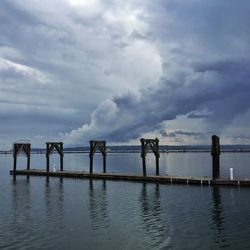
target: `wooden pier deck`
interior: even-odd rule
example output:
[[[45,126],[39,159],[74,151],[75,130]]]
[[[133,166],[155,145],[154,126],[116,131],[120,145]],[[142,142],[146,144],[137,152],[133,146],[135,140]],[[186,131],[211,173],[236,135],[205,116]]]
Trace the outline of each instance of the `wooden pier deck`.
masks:
[[[81,171],[59,171],[53,172],[40,169],[32,169],[28,170],[16,170],[15,171],[11,170],[9,174],[14,175],[39,176],[55,177],[66,178],[92,179],[113,180],[143,182],[152,182],[166,184],[175,184],[198,185],[216,185],[231,186],[235,186],[250,187],[250,179],[236,180],[223,179],[219,179],[213,180],[212,178],[204,177],[191,177],[169,176],[170,175],[163,176],[159,176],[153,175],[145,176],[136,174],[118,173],[92,173]]]

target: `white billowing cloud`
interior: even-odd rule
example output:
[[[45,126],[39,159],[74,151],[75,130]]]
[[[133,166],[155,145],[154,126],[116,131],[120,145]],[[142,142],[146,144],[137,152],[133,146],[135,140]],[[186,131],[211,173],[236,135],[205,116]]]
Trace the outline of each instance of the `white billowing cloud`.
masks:
[[[33,59],[31,57],[32,63],[39,64],[43,63],[43,67],[47,65],[46,70],[51,70],[50,64],[60,70],[63,76],[60,80],[63,87],[68,83],[64,82],[66,79],[78,86],[75,94],[79,93],[79,89],[84,88],[84,92],[91,91],[92,88],[99,89],[105,89],[102,96],[97,92],[99,102],[109,97],[110,94],[115,94],[132,89],[135,90],[141,87],[143,82],[148,80],[152,82],[152,78],[155,83],[161,74],[161,58],[158,50],[152,41],[145,39],[146,35],[150,31],[147,21],[147,10],[139,5],[128,2],[112,1],[106,3],[102,1],[72,1],[48,2],[46,6],[36,1],[28,4],[24,6],[21,1],[15,0],[21,8],[35,16],[39,20],[33,25],[25,25],[23,28],[25,32],[29,32],[32,36],[27,35],[25,39],[36,42],[36,46],[32,46]],[[94,13],[97,9],[100,13],[96,16],[87,15],[93,10]],[[148,66],[146,70],[141,70],[143,64]],[[64,73],[67,68],[67,74]]]
[[[102,1],[98,0],[70,0],[68,1],[70,5],[70,6],[76,8],[76,10],[78,13],[83,15],[89,17],[95,16],[101,14],[104,8]]]
[[[0,47],[0,57],[3,58],[11,60],[15,60],[19,59],[18,60],[22,59],[22,56],[20,52],[19,54],[19,51],[14,48],[7,46],[3,45],[1,46]]]
[[[115,30],[124,36],[129,36],[133,34],[134,32],[142,36],[145,36],[149,30],[149,26],[147,22],[145,21],[147,16],[147,12],[142,8],[139,7],[135,8],[135,6],[130,5],[125,2],[124,4],[119,4],[119,5],[106,10],[102,15],[102,19],[106,24],[108,28],[111,28]]]
[[[119,130],[123,127],[126,127],[133,123],[133,115],[131,115],[129,110],[125,111],[126,110],[121,110],[113,100],[108,99],[103,102],[99,104],[95,111],[91,115],[91,124],[85,124],[81,127],[75,130],[72,130],[70,133],[62,134],[61,135],[67,145],[86,143],[86,141],[93,139],[102,139],[102,136],[109,134],[112,131]]]
[[[86,8],[96,8],[99,3],[100,5],[100,1],[96,0],[69,0],[69,3],[74,6],[80,6]]]
[[[159,52],[152,44],[144,41],[136,41],[132,45],[125,48],[122,57],[127,63],[124,65],[123,69],[125,73],[124,77],[129,76],[131,82],[133,82],[133,79],[137,79],[134,81],[139,83],[139,87],[144,87],[151,86],[157,83],[162,74],[161,59]]]

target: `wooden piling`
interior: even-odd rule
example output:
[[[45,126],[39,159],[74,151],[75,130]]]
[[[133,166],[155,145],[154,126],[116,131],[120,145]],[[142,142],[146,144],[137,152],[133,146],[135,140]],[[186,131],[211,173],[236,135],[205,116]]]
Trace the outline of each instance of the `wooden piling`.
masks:
[[[30,168],[30,154],[27,158],[27,170],[31,169]]]
[[[16,171],[17,159],[17,157],[15,155],[14,158],[13,170]]]
[[[220,178],[220,140],[218,136],[214,135],[212,137],[211,156],[212,154],[212,172],[213,180]]]
[[[103,158],[103,173],[106,173],[106,155],[104,155]]]
[[[159,159],[160,155],[159,150],[159,142],[158,138],[156,138],[155,143],[155,152],[154,152],[156,160],[156,175],[159,175]]]
[[[49,149],[49,145],[50,144],[46,143],[46,169],[48,173],[50,168],[49,153],[48,155]]]

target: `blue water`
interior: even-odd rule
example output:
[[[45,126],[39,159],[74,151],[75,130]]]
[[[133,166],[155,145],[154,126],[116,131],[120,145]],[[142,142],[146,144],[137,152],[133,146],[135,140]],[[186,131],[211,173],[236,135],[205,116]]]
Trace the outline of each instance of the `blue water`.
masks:
[[[250,217],[249,188],[193,186],[183,185],[168,185],[148,184],[117,181],[98,181],[37,177],[31,177],[17,176],[15,182],[9,174],[12,164],[12,155],[0,155],[0,249],[164,249],[250,249],[249,235],[250,231]],[[211,176],[211,157],[209,153],[169,153],[161,156],[161,174],[205,176]],[[221,155],[221,172],[224,177],[229,176],[229,168],[233,166],[235,175],[241,178],[249,177],[250,153],[226,153]],[[107,164],[108,172],[128,172],[141,173],[141,160],[139,154],[109,154]],[[88,154],[65,154],[65,169],[88,171]],[[45,155],[32,155],[31,166],[37,168],[45,168]],[[150,154],[147,159],[148,167],[148,173],[154,173],[154,157]],[[101,156],[97,155],[94,170],[101,171]],[[26,163],[24,157],[18,157],[18,168],[24,168]],[[51,164],[59,165],[58,155],[52,155]]]
[[[211,177],[212,173],[211,164],[211,154],[206,152],[204,153],[169,153],[161,154],[160,159],[160,175],[194,176],[199,177],[206,176]],[[222,153],[220,158],[221,160],[221,177],[229,178],[229,169],[233,167],[235,178],[250,178],[250,153]],[[113,153],[108,155],[107,160],[107,172],[133,173],[142,174],[142,167],[141,158],[139,153]],[[80,170],[89,171],[89,156],[86,154],[65,154],[64,161],[64,170]],[[46,159],[44,154],[33,154],[31,160],[31,168],[46,169]],[[153,154],[147,154],[147,174],[155,174],[155,159]],[[94,172],[102,172],[102,154],[96,154],[94,160]],[[58,154],[52,154],[50,161],[50,165],[56,164],[58,170],[60,163]],[[18,158],[18,169],[26,168],[26,159],[23,155]],[[2,158],[7,157],[8,161],[7,166],[12,168],[12,159],[10,155],[1,155]]]

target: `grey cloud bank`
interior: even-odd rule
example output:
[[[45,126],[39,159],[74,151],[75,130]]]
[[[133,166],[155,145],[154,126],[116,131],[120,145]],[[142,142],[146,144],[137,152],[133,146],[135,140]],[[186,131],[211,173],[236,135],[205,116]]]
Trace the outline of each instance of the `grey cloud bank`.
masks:
[[[35,1],[3,0],[0,4],[0,119],[0,141],[3,146],[21,138],[29,138],[34,145],[41,146],[47,140],[64,140],[67,145],[80,145],[87,144],[89,139],[106,139],[114,143],[132,143],[141,136],[159,136],[163,143],[168,143],[171,138],[164,133],[174,134],[181,138],[180,143],[209,143],[208,138],[209,133],[219,133],[226,143],[250,143],[249,137],[250,109],[249,104],[250,84],[250,33],[248,27],[250,20],[250,4],[246,1],[204,1],[200,0],[174,1],[117,1],[80,0],[48,1]]]
[[[131,139],[137,138],[144,133],[161,129],[163,121],[175,119],[179,115],[185,115],[195,110],[208,110],[209,112],[203,119],[208,123],[211,132],[220,132],[232,122],[239,114],[247,112],[250,106],[249,99],[250,87],[245,80],[250,77],[250,72],[247,70],[250,64],[245,61],[243,63],[235,62],[214,62],[211,70],[211,64],[201,64],[189,69],[182,79],[177,81],[172,80],[162,79],[157,87],[139,91],[137,96],[127,94],[101,103],[92,115],[90,125],[86,124],[82,127],[67,134],[65,140],[72,138],[72,142],[76,142],[83,139],[87,140],[97,136],[104,137],[111,141],[123,142],[127,142]],[[197,132],[188,132],[192,135],[197,135]],[[181,135],[180,133],[174,133]]]

